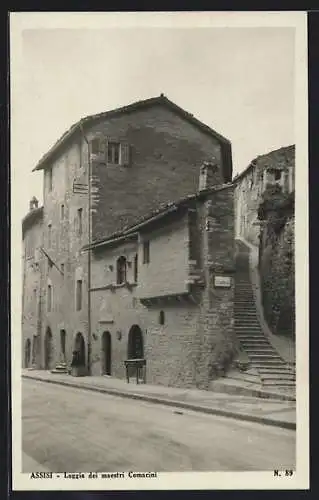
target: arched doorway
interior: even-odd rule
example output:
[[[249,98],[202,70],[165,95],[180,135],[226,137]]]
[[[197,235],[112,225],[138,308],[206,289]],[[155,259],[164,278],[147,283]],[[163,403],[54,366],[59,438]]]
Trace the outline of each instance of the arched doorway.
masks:
[[[28,368],[30,363],[31,351],[31,343],[30,339],[27,339],[25,343],[25,355],[24,364],[25,368]]]
[[[133,325],[130,330],[129,332],[128,341],[128,359],[142,359],[144,358],[144,354],[143,337],[142,332],[139,326],[137,325]]]
[[[60,346],[61,358],[61,362],[65,363],[66,361],[66,332],[63,328],[61,331],[60,329]]]
[[[106,375],[111,375],[111,335],[109,331],[105,331],[102,336],[102,373]]]
[[[49,370],[53,368],[52,364],[53,362],[53,352],[52,337],[52,333],[50,327],[48,327],[46,331],[45,338],[45,350],[44,348],[45,354],[45,370]]]
[[[85,346],[85,341],[83,335],[79,332],[78,332],[75,338],[75,342],[74,349],[78,354],[78,361],[80,366],[84,366],[86,365]]]

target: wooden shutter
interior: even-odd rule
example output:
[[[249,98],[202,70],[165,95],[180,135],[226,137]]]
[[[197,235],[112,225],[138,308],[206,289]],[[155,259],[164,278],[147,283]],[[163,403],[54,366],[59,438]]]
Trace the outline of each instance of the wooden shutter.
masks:
[[[120,164],[126,166],[128,166],[130,163],[130,145],[127,143],[121,143],[120,146]]]

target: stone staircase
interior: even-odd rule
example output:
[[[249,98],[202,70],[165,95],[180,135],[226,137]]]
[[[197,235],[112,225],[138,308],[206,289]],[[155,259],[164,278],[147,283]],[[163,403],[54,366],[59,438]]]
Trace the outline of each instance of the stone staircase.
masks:
[[[235,332],[242,348],[246,353],[250,361],[251,367],[259,373],[262,386],[268,389],[282,389],[295,391],[295,371],[289,364],[285,362],[264,334],[258,318],[253,291],[250,279],[249,264],[249,252],[246,246],[241,242],[237,242],[238,251],[236,260],[235,301],[234,313],[235,311]]]

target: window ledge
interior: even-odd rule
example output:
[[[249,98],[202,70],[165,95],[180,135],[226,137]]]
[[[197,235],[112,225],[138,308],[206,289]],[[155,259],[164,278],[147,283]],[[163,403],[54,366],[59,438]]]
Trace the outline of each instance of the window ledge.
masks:
[[[125,283],[116,284],[118,283],[113,283],[106,285],[98,287],[93,287],[89,290],[91,291],[108,290],[114,291],[113,290],[124,288],[126,288],[125,287],[129,289],[133,287],[137,286],[137,282],[123,282]]]

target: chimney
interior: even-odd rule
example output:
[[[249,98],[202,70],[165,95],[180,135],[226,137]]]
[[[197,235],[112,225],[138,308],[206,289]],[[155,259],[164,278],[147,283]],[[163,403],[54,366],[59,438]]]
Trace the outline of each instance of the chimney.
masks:
[[[216,161],[217,160],[213,159],[210,161],[204,161],[200,169],[199,183],[199,187],[198,190],[201,191],[210,188],[216,184],[216,179],[215,175],[218,170],[218,166]]]
[[[38,208],[38,201],[36,197],[34,195],[33,198],[30,200],[29,205],[29,210],[31,211]]]

